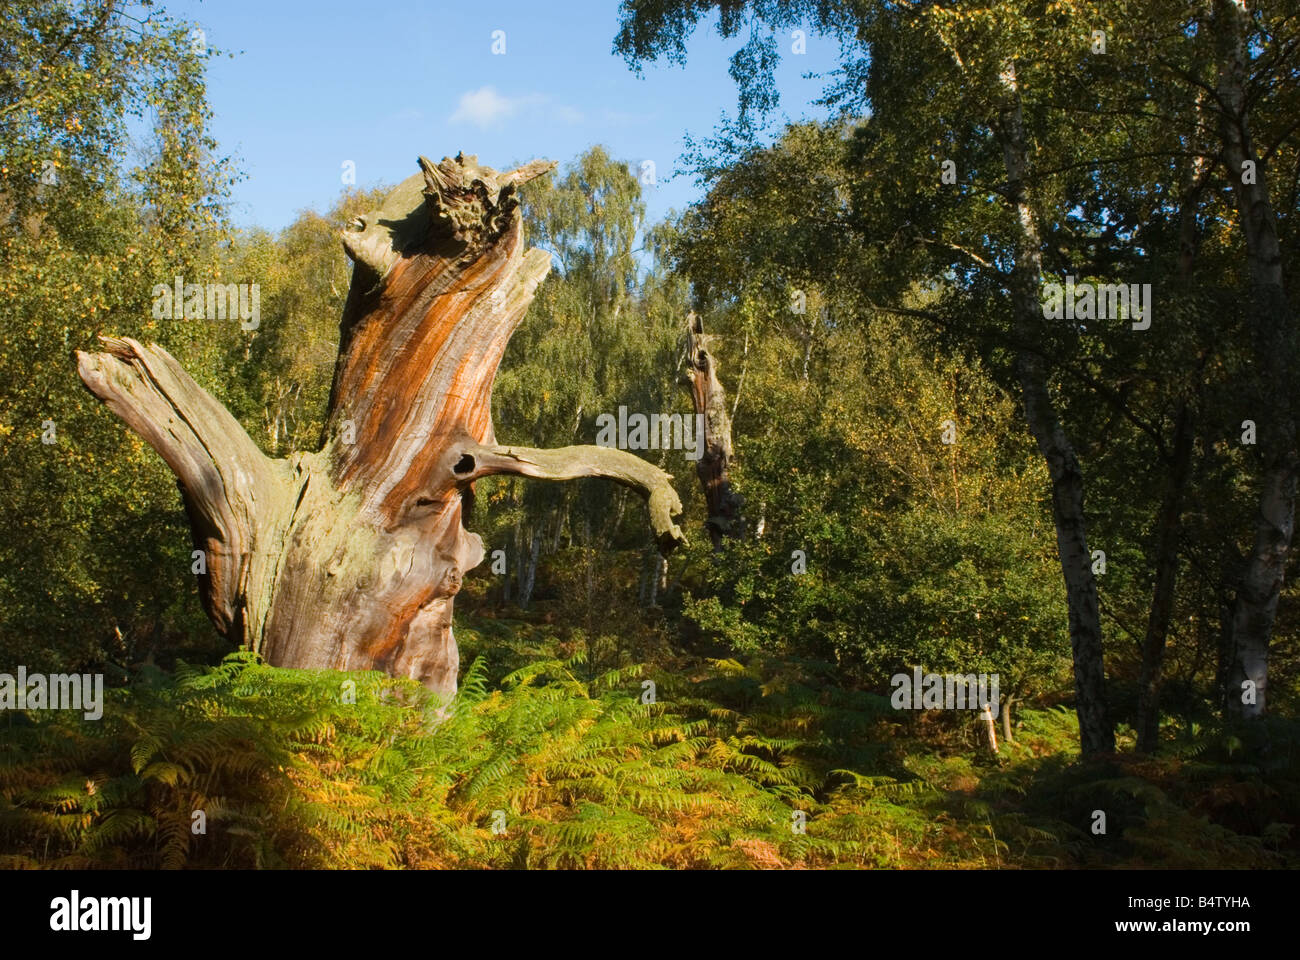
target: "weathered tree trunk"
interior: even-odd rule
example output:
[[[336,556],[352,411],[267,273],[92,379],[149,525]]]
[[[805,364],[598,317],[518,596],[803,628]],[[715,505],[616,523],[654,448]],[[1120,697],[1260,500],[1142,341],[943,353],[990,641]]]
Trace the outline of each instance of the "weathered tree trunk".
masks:
[[[273,665],[325,669],[376,669],[416,679],[446,696],[455,692],[459,659],[452,631],[452,603],[465,572],[484,559],[482,540],[463,525],[477,478],[503,473],[556,481],[602,476],[638,490],[648,501],[651,524],[664,551],[685,539],[672,517],[682,509],[667,473],[627,452],[590,445],[538,450],[497,444],[491,420],[491,388],[504,348],[551,264],[548,253],[524,249],[516,187],[550,167],[538,161],[504,175],[478,165],[474,157],[458,156],[435,165],[420,157],[421,172],[400,184],[377,211],[354,220],[342,239],[355,267],[340,327],[341,338],[322,450],[277,461],[264,456],[230,414],[194,382],[166,351],[129,340],[105,338],[106,353],[78,355],[80,377],[94,394],[154,447],[178,478],[196,546],[208,555],[199,590],[204,608],[221,634],[263,654]]]
[[[1114,752],[1113,728],[1107,715],[1102,639],[1097,592],[1086,536],[1083,475],[1075,452],[1050,397],[1046,359],[1037,347],[1043,317],[1039,296],[1041,269],[1041,230],[1026,192],[1027,152],[1020,95],[1013,64],[1008,66],[1004,78],[1007,99],[998,124],[1007,174],[1007,195],[1016,217],[1017,231],[1011,279],[1012,305],[1016,338],[1022,345],[1016,356],[1026,421],[1047,464],[1052,482],[1052,507],[1060,561],[1065,582],[1082,753],[1087,756]]]
[[[1249,73],[1246,45],[1249,14],[1240,0],[1215,0],[1213,21],[1219,62],[1217,95],[1224,159],[1246,245],[1252,296],[1251,325],[1257,389],[1252,399],[1257,406],[1264,463],[1253,545],[1237,587],[1231,630],[1232,660],[1227,679],[1227,707],[1244,718],[1257,718],[1265,713],[1269,645],[1293,534],[1298,471],[1300,467],[1290,378],[1295,351],[1292,311],[1286,293],[1277,222],[1267,185],[1266,173],[1251,142],[1246,84]],[[1242,696],[1246,687],[1253,687],[1253,698]]]
[[[688,374],[688,382],[696,415],[704,415],[704,433],[701,456],[696,467],[708,508],[707,528],[715,551],[719,548],[724,537],[743,537],[741,509],[744,500],[732,489],[728,468],[733,454],[730,417],[727,412],[725,392],[717,374],[717,362],[708,348],[710,338],[704,333],[701,319],[693,312],[688,318],[684,352]]]

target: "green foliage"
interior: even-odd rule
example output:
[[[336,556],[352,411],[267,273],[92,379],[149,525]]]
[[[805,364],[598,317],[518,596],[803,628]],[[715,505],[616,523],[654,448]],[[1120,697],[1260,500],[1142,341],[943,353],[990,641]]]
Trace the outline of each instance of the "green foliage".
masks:
[[[181,666],[173,676],[149,668],[129,687],[111,691],[100,723],[61,714],[8,714],[0,759],[0,863],[7,867],[286,867],[705,868],[1106,865],[1122,859],[1154,865],[1277,865],[1295,847],[1284,826],[1294,799],[1295,751],[1281,755],[1259,788],[1276,799],[1268,821],[1251,830],[1199,813],[1205,798],[1233,783],[1258,782],[1259,773],[1232,763],[1171,792],[1169,766],[1118,773],[1070,765],[1073,717],[1066,711],[1025,711],[1016,757],[988,770],[913,738],[914,724],[897,720],[884,699],[834,686],[826,665],[717,661],[667,673],[635,666],[586,678],[582,652],[563,660],[537,660],[489,685],[482,659],[471,665],[455,703],[441,706],[422,687],[378,675],[272,669],[238,653],[212,668]],[[1094,806],[1111,810],[1113,843],[1091,838],[1084,827]],[[656,703],[642,703],[642,680],[657,680]],[[195,810],[204,812],[205,832],[195,832]]]
[[[1294,576],[1280,606],[1269,682],[1271,719],[1244,729],[1221,724],[1212,707],[1217,635],[1254,514],[1259,452],[1238,442],[1243,405],[1256,404],[1237,217],[1220,171],[1191,188],[1187,161],[1204,129],[1197,83],[1213,83],[1211,50],[1179,4],[1002,3],[625,2],[616,50],[631,61],[684,57],[686,36],[715,13],[723,37],[747,36],[731,61],[741,112],[691,153],[708,196],[668,224],[646,225],[640,185],[627,166],[596,146],[523,191],[528,242],[551,252],[555,265],[507,350],[492,398],[498,438],[543,447],[592,442],[599,413],[690,411],[678,354],[688,304],[703,314],[733,419],[731,481],[744,497],[745,535],[710,549],[693,465],[674,451],[648,454],[674,474],[695,543],[660,570],[636,499],[615,485],[482,480],[467,524],[508,557],[505,574],[476,570],[459,598],[457,632],[468,668],[454,704],[382,675],[279,670],[228,653],[200,612],[189,568],[189,532],[171,476],[151,450],[80,388],[72,355],[102,332],[160,342],[277,458],[316,448],[325,413],[348,270],[336,229],[383,192],[347,191],[326,214],[305,213],[278,235],[232,232],[223,211],[234,169],[210,135],[203,64],[186,25],[152,11],[134,21],[103,0],[37,0],[0,23],[0,650],[32,671],[103,668],[115,686],[96,724],[72,714],[0,713],[0,865],[11,867],[1271,867],[1296,865],[1298,803]],[[1054,400],[1086,467],[1089,538],[1109,555],[1100,587],[1112,708],[1127,748],[1175,413],[1187,405],[1196,423],[1164,686],[1163,754],[1081,763],[1047,472],[1020,421],[1006,278],[1015,220],[998,193],[1007,171],[994,128],[1008,59],[1017,60],[1046,273],[1159,286],[1159,349],[1122,329],[1062,324],[1039,331]],[[971,715],[896,714],[887,703],[888,676],[911,667],[1000,674],[1003,699],[1015,695],[1014,734],[991,759]],[[791,124],[762,147],[758,122],[778,105],[770,77],[781,46],[766,28],[809,27],[845,41],[840,71],[826,91],[835,122]],[[1252,75],[1271,90],[1251,115],[1274,172],[1296,169],[1294,66],[1285,4],[1258,4]],[[261,285],[260,327],[153,319],[152,287],[177,277]],[[1274,175],[1287,271],[1294,273],[1295,190]],[[1195,283],[1180,277],[1185,209],[1197,223]],[[1094,27],[1119,44],[1106,58],[1083,55]],[[940,160],[954,160],[957,183],[938,182]],[[147,133],[138,158],[126,149],[137,125]],[[1107,812],[1107,834],[1091,832],[1095,810]]]
[[[198,610],[189,565],[189,536],[172,477],[151,450],[89,396],[78,380],[73,351],[96,349],[100,332],[157,341],[174,353],[199,382],[224,398],[240,336],[238,325],[152,319],[152,287],[182,274],[189,283],[214,279],[215,252],[227,235],[222,208],[233,172],[209,135],[203,63],[191,45],[188,26],[153,10],[137,21],[110,3],[25,3],[0,22],[0,51],[6,74],[0,97],[0,564],[0,649],[35,670],[106,662],[127,665],[156,653],[211,649],[216,638]],[[127,121],[148,111],[153,124],[137,140],[142,156],[130,157]]]
[[[838,214],[837,177],[843,177],[845,143],[832,131],[801,125],[719,177],[706,202],[689,212],[671,246],[677,265],[694,280],[696,295],[713,309],[711,329],[722,330],[721,363],[745,373],[732,430],[740,456],[732,477],[746,497],[749,529],[764,533],[729,545],[721,558],[697,549],[684,582],[690,595],[684,610],[705,633],[740,653],[762,649],[835,660],[849,677],[882,688],[894,671],[916,663],[930,670],[998,672],[1007,694],[1050,689],[1064,680],[1067,644],[1056,542],[1045,498],[1048,475],[1020,424],[1014,398],[997,386],[977,356],[944,348],[917,318],[872,308],[829,267],[835,242],[821,225]],[[804,233],[809,222],[820,225],[822,266],[815,263],[818,247]],[[795,550],[802,551],[807,571],[799,574]],[[911,300],[921,306],[927,296],[917,290]]]
[[[528,242],[553,254],[553,268],[507,348],[493,391],[493,418],[498,439],[548,447],[595,442],[597,418],[626,406],[630,412],[690,412],[690,398],[677,382],[680,346],[685,320],[685,284],[657,261],[655,231],[645,231],[641,186],[628,169],[597,145],[576,158],[560,174],[530,183],[522,195]],[[644,550],[648,543],[644,509],[626,489],[600,481],[548,486],[511,479],[480,482],[476,502],[488,507],[473,519],[489,548],[505,549],[509,566],[501,592],[513,581],[513,601],[527,604],[526,587],[539,565],[565,569],[583,550],[608,558],[612,550]],[[569,584],[562,597],[571,607],[591,614],[595,583]],[[677,476],[679,492],[687,493],[690,482],[681,453],[657,452],[659,464]],[[546,581],[552,596],[562,585],[563,573]],[[568,549],[568,562],[558,555]]]
[[[229,407],[268,456],[283,457],[318,449],[325,418],[338,347],[339,322],[350,281],[350,266],[338,238],[343,225],[359,214],[379,206],[386,190],[379,188],[345,191],[326,215],[306,211],[274,238],[260,230],[237,238],[226,258],[228,275],[256,277],[260,280],[262,321],[237,363],[238,380],[230,385]]]

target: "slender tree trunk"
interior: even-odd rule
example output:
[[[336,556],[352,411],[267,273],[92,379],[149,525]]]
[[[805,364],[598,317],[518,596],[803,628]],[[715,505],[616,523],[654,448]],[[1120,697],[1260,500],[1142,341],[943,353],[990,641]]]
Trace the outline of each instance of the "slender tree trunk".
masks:
[[[1180,405],[1176,419],[1173,461],[1157,522],[1156,575],[1146,634],[1143,642],[1137,710],[1137,750],[1147,753],[1154,752],[1158,743],[1159,697],[1167,638],[1173,612],[1181,530],[1182,501],[1190,475],[1193,435],[1192,418],[1188,403],[1185,399]]]
[[[555,528],[550,551],[553,554],[559,551],[563,533],[567,519],[569,506],[567,496],[561,504],[556,514],[556,519]]]
[[[999,753],[996,736],[994,720],[990,706],[985,704],[982,709],[980,715],[980,724],[983,729],[986,744],[991,754],[996,755]]]
[[[607,542],[617,535],[620,528],[626,505],[626,498],[621,491],[614,496],[617,505],[612,518],[612,523],[605,529],[606,539]]]
[[[660,588],[660,577],[659,558],[655,556],[652,560],[652,565],[646,607],[648,609],[653,608],[657,605],[658,595]]]
[[[514,576],[516,605],[522,607],[523,584],[526,576],[525,572],[526,554],[524,547],[525,543],[522,520],[517,518],[514,525]]]
[[[584,512],[583,531],[583,553],[585,564],[585,580],[587,623],[587,639],[589,644],[594,634],[594,564],[595,551],[590,522],[590,515]]]
[[[541,536],[540,531],[534,530],[532,534],[525,575],[520,591],[520,604],[521,609],[527,609],[530,603],[535,584],[537,567],[540,554]]]
[[[717,374],[717,362],[709,350],[709,338],[704,332],[701,319],[693,313],[688,317],[684,351],[694,411],[704,417],[704,438],[696,440],[701,444],[701,455],[696,467],[708,510],[707,527],[714,549],[719,549],[724,537],[743,537],[742,499],[731,487],[729,467],[733,452],[731,437],[731,421],[727,412],[725,392]]]
[[[1178,567],[1180,560],[1179,542],[1182,531],[1182,507],[1187,486],[1191,478],[1191,461],[1195,432],[1192,410],[1185,397],[1180,401],[1175,418],[1173,448],[1166,488],[1157,517],[1157,535],[1155,580],[1147,628],[1143,643],[1137,709],[1137,750],[1146,753],[1154,752],[1158,745],[1159,699],[1167,640],[1174,607]],[[1210,165],[1206,157],[1197,155],[1187,168],[1180,211],[1179,280],[1185,291],[1194,283],[1194,267],[1199,246],[1196,215]],[[1194,114],[1194,128],[1188,140],[1194,153],[1200,150],[1207,93],[1202,89],[1197,91]],[[1205,360],[1204,354],[1197,372],[1198,386]]]
[[[1245,718],[1261,717],[1266,708],[1269,645],[1293,534],[1298,467],[1292,378],[1295,349],[1292,311],[1286,293],[1277,223],[1267,184],[1266,172],[1253,147],[1249,122],[1247,35],[1250,17],[1242,0],[1215,0],[1213,21],[1219,63],[1217,93],[1224,158],[1246,247],[1251,289],[1251,326],[1257,390],[1254,397],[1264,460],[1254,541],[1238,586],[1232,626],[1232,662],[1227,681],[1230,711]]]
[[[1222,600],[1219,607],[1219,626],[1215,686],[1218,696],[1218,702],[1224,706],[1227,712],[1233,712],[1233,706],[1229,702],[1229,679],[1232,674],[1236,651],[1233,636],[1233,624],[1236,604],[1235,593],[1239,581],[1231,561],[1225,558],[1220,579],[1220,594],[1227,599]]]
[[[1013,315],[1017,341],[1023,345],[1016,355],[1026,420],[1048,467],[1052,483],[1052,508],[1061,566],[1065,580],[1082,753],[1089,756],[1114,752],[1113,728],[1107,714],[1102,640],[1097,592],[1086,535],[1084,507],[1084,478],[1075,452],[1049,394],[1047,365],[1041,350],[1036,349],[1043,318],[1039,295],[1041,268],[1041,231],[1026,191],[1027,153],[1020,96],[1014,66],[1009,64],[1004,75],[1007,99],[998,124],[1008,177],[1008,195],[1016,217],[1017,230],[1011,280]]]
[[[652,525],[664,550],[684,539],[672,517],[681,510],[667,473],[626,452],[594,446],[539,450],[497,444],[491,420],[491,387],[506,344],[551,263],[547,252],[524,249],[516,187],[550,167],[537,162],[502,175],[460,155],[435,165],[421,157],[420,172],[398,186],[379,209],[352,222],[343,242],[355,265],[340,328],[340,344],[322,450],[277,461],[264,457],[229,412],[194,382],[166,351],[130,340],[104,338],[107,353],[79,354],[79,372],[88,389],[154,447],[178,477],[196,548],[206,553],[206,570],[198,585],[205,610],[222,635],[261,653],[274,665],[320,669],[374,669],[417,679],[446,696],[455,692],[459,658],[452,631],[452,603],[465,571],[484,559],[482,540],[463,526],[462,508],[480,477],[502,473],[557,481],[602,475],[637,490],[647,499]]]
[[[638,608],[644,609],[648,606],[646,601],[648,584],[652,568],[648,553],[642,560],[639,573],[637,599]]]

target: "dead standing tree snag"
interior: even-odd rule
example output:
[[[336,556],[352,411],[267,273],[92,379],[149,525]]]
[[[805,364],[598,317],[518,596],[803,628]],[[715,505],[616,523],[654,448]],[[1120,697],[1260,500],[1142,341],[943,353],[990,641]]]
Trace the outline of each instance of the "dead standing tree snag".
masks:
[[[199,586],[203,607],[220,632],[279,666],[344,670],[375,669],[416,679],[445,696],[455,693],[459,660],[452,629],[452,603],[465,573],[484,559],[483,542],[463,524],[477,478],[504,473],[554,481],[603,476],[637,490],[646,500],[656,539],[664,552],[686,539],[673,518],[682,511],[669,474],[630,453],[591,445],[540,450],[497,444],[491,418],[491,390],[506,345],[551,266],[548,253],[523,247],[518,186],[552,168],[540,160],[504,174],[478,165],[474,156],[459,155],[435,165],[420,157],[420,172],[398,185],[380,209],[351,221],[342,240],[355,266],[340,326],[340,341],[322,448],[276,461],[264,456],[234,418],[163,349],[127,339],[103,338],[105,353],[78,353],[79,375],[91,392],[154,447],[177,477],[196,547],[207,555]]]
[[[690,391],[695,412],[704,416],[704,436],[701,442],[702,455],[695,465],[708,508],[707,527],[714,549],[719,549],[724,537],[743,537],[742,499],[731,486],[730,465],[733,454],[730,418],[727,413],[725,392],[717,373],[718,363],[709,348],[712,337],[704,332],[701,318],[693,312],[688,317],[683,342],[684,384]]]

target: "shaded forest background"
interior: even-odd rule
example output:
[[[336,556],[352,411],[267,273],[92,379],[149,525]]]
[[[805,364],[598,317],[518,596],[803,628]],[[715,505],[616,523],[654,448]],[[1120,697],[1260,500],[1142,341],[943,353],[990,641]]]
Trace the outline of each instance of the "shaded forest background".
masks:
[[[419,688],[360,674],[356,704],[339,702],[339,675],[271,669],[233,651],[202,615],[191,567],[189,530],[173,479],[159,458],[81,388],[71,355],[105,333],[161,343],[235,415],[266,454],[278,457],[318,447],[349,276],[338,230],[382,198],[386,186],[343,190],[326,212],[306,211],[280,233],[234,230],[225,208],[237,167],[209,134],[203,72],[186,25],[157,14],[135,23],[102,4],[36,3],[0,26],[0,210],[0,670],[105,672],[111,691],[103,723],[8,712],[0,720],[0,861],[9,866],[1284,866],[1296,861],[1297,610],[1292,561],[1270,633],[1267,716],[1234,717],[1230,622],[1276,432],[1270,434],[1252,333],[1247,259],[1228,175],[1210,147],[1202,86],[1170,79],[1213,66],[1201,44],[1165,47],[1161,28],[1186,21],[1168,5],[1062,4],[1054,24],[1031,4],[954,5],[970,18],[885,33],[882,17],[835,25],[890,48],[887,77],[846,55],[834,122],[793,122],[756,139],[745,64],[759,72],[761,48],[738,53],[743,110],[690,155],[704,199],[665,223],[647,224],[636,169],[597,145],[522,191],[528,241],[552,253],[555,266],[509,346],[493,396],[497,437],[539,448],[593,442],[601,412],[693,413],[681,356],[687,314],[701,316],[727,393],[744,525],[713,550],[695,466],[678,451],[644,452],[674,476],[691,545],[661,560],[635,495],[609,484],[480,480],[468,528],[481,534],[490,557],[467,578],[455,616],[464,677],[451,719],[429,725]],[[1106,554],[1095,575],[1115,754],[1081,763],[1070,631],[1047,466],[1024,419],[1006,279],[1014,270],[1014,212],[996,203],[997,138],[978,120],[980,85],[931,54],[950,42],[983,52],[990,35],[1026,50],[1075,36],[1073,60],[1035,60],[1031,104],[1045,272],[1155,286],[1152,329],[1109,320],[1043,335],[1051,397],[1085,472],[1089,546]],[[1280,3],[1259,14],[1252,122],[1267,155],[1287,277],[1293,276],[1299,169],[1294,5]],[[1000,754],[988,755],[976,713],[892,711],[889,677],[913,669],[1001,676]],[[260,284],[261,324],[152,319],[152,287],[184,281]],[[1138,706],[1171,485],[1180,488],[1156,740],[1138,749]],[[646,58],[691,8],[669,3],[626,13],[620,53]],[[754,3],[753,21],[783,28],[816,11]],[[1111,59],[1088,58],[1085,24],[1111,24]],[[1095,106],[1088,118],[1064,108],[1085,69]],[[1157,85],[1143,56],[1179,63]],[[1183,263],[1188,216],[1195,231],[1195,270]],[[1255,444],[1242,443],[1244,419],[1265,423]],[[962,171],[957,186],[941,182],[942,160]]]

